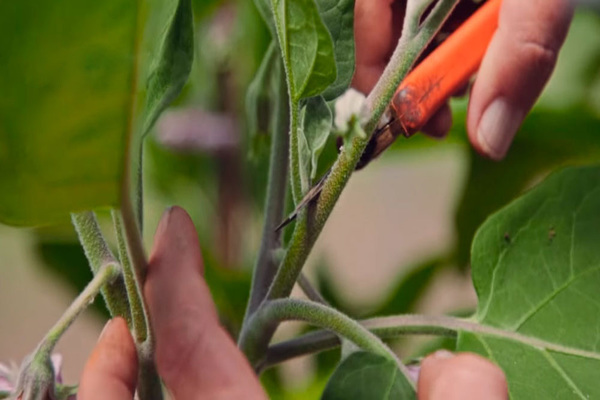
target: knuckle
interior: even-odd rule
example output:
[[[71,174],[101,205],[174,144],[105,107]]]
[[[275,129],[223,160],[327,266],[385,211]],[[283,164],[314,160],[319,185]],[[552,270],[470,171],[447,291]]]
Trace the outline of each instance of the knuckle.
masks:
[[[558,56],[558,49],[555,47],[547,44],[537,38],[527,37],[522,37],[520,41],[518,56],[520,57],[521,61],[526,68],[526,70],[536,75],[545,79],[549,77],[555,66]]]

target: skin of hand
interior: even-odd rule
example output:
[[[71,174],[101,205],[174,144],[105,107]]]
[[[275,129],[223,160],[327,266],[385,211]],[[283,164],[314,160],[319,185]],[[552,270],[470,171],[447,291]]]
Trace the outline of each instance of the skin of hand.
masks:
[[[574,7],[573,0],[503,0],[500,13],[498,29],[487,50],[471,92],[467,121],[468,136],[475,149],[484,156],[497,160],[504,158],[517,131],[549,79],[554,68],[560,48],[564,42],[573,14]],[[352,86],[365,93],[370,92],[382,73],[394,49],[399,37],[397,26],[402,24],[405,0],[356,0],[355,8],[356,69]],[[446,105],[424,126],[424,131],[432,136],[440,137],[447,133],[453,123],[450,108]]]
[[[175,207],[165,211],[156,233],[153,251],[149,261],[148,274],[143,290],[154,329],[156,344],[156,362],[159,374],[175,400],[198,399],[244,399],[255,400],[267,398],[256,376],[246,359],[220,324],[209,290],[202,276],[203,262],[195,228],[190,218],[183,209]],[[503,372],[491,362],[472,354],[455,355],[440,350],[423,361],[418,384],[418,397],[422,400],[444,400],[507,399],[507,387]],[[138,363],[135,345],[124,319],[116,318],[107,323],[83,371],[78,394],[78,400],[133,400],[138,374]]]

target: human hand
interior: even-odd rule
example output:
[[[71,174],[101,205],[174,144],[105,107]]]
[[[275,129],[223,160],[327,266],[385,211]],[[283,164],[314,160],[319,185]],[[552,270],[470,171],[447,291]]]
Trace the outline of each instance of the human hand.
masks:
[[[467,128],[470,141],[477,151],[490,158],[498,160],[505,156],[518,129],[546,84],[554,68],[559,50],[563,43],[573,14],[573,0],[503,0],[498,29],[487,51],[472,89],[467,118]],[[400,33],[406,0],[356,0],[355,11],[356,67],[353,85],[360,91],[369,92],[378,80],[396,44]],[[451,128],[452,118],[449,106],[445,104],[422,130],[433,136],[442,136]]]
[[[208,288],[202,277],[203,263],[195,229],[191,220],[183,209],[175,207],[165,213],[156,232],[153,251],[149,263],[147,279],[143,289],[153,324],[156,343],[156,361],[158,372],[175,399],[265,399],[266,396],[248,362],[219,323],[215,307]],[[423,361],[418,384],[419,400],[432,400],[507,399],[506,383],[502,371],[492,363],[478,356],[467,354],[453,355],[447,352],[438,352]],[[78,394],[78,400],[130,400],[134,397],[138,374],[137,355],[135,345],[124,320],[116,317],[106,325],[83,371]]]
[[[156,346],[155,360],[158,372],[174,399],[266,399],[265,395],[251,367],[232,339],[220,324],[208,286],[202,277],[204,267],[196,231],[191,219],[183,209],[175,207],[165,212],[155,234],[153,250],[149,260],[148,271],[143,290],[152,323]],[[135,345],[124,320],[117,318],[107,324],[83,371],[78,396],[78,400],[131,400],[135,391],[138,371],[137,358]]]

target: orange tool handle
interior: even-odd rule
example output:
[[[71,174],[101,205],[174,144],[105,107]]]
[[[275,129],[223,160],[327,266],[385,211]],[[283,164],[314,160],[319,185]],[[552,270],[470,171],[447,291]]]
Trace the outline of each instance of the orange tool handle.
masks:
[[[488,46],[497,28],[501,0],[489,0],[468,19],[436,49],[417,66],[404,80],[399,87],[394,97],[391,105],[403,129],[405,136],[410,136],[420,130],[425,124],[455,92],[463,86],[478,69]]]

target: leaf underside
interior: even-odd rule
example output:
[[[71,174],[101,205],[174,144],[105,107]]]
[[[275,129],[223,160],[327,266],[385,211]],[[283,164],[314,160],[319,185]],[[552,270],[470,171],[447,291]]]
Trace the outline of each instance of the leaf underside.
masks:
[[[394,361],[377,354],[362,351],[358,351],[349,355],[337,368],[330,379],[322,396],[322,400],[362,400],[367,399],[378,400],[415,399],[416,395],[411,385],[397,367]]]
[[[600,196],[600,167],[580,167],[567,169],[554,174],[536,188],[488,219],[476,235],[472,250],[472,273],[479,300],[478,308],[475,318],[483,325],[494,329],[459,334],[458,351],[474,351],[492,359],[503,368],[508,377],[511,399],[577,399],[600,398],[600,321],[598,317],[600,310]]]

